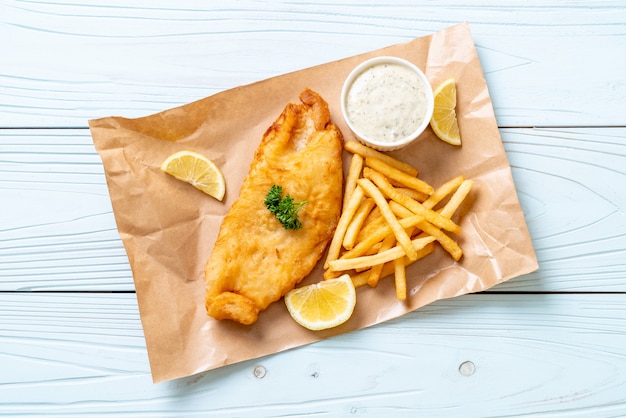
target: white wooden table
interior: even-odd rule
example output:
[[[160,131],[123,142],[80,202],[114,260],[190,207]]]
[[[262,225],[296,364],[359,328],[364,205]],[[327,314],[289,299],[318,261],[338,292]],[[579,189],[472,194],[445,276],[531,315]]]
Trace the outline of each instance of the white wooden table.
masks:
[[[350,0],[339,2],[231,2],[175,1],[0,1],[0,416],[200,416],[223,417],[299,416],[430,417],[571,416],[626,417],[626,5],[623,1],[396,1],[392,3]],[[158,112],[240,85],[424,36],[463,21],[469,22],[489,87],[496,116],[540,265],[538,272],[513,279],[486,292],[434,303],[397,320],[282,353],[159,384],[152,384],[130,267],[116,228],[101,161],[93,146],[86,120],[114,114],[135,117]]]

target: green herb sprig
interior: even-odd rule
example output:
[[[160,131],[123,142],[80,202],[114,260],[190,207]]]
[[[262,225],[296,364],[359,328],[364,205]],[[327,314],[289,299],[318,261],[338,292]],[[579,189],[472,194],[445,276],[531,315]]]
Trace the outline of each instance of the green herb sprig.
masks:
[[[302,224],[298,217],[298,211],[309,201],[295,202],[293,198],[289,195],[282,197],[283,190],[282,186],[274,185],[268,191],[265,200],[265,205],[271,213],[275,215],[277,219],[283,226],[286,230],[296,230],[302,228]]]

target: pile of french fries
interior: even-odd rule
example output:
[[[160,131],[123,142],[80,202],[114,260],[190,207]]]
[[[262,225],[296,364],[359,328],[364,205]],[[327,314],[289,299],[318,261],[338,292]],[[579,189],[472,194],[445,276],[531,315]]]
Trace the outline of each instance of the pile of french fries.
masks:
[[[332,279],[348,272],[357,288],[366,284],[375,288],[380,279],[393,274],[397,299],[405,300],[407,296],[406,267],[432,253],[436,242],[457,261],[461,259],[463,252],[459,245],[449,234],[459,235],[460,227],[451,219],[470,191],[474,183],[461,176],[451,179],[436,189],[418,177],[418,169],[406,163],[354,141],[347,141],[343,147],[353,155],[346,180],[342,213],[328,251],[324,266],[324,279]]]

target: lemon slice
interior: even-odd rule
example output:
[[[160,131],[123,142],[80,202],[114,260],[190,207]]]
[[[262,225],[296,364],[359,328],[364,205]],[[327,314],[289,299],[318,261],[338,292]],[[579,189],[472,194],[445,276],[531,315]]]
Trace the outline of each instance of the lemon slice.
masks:
[[[287,293],[284,298],[287,309],[295,321],[304,327],[311,330],[322,330],[337,326],[347,321],[352,314],[356,303],[356,292],[351,277],[346,274],[338,278],[326,280],[321,282],[294,289]]]
[[[207,194],[221,201],[225,194],[225,182],[222,174],[218,167],[210,160],[204,156],[196,152],[187,150],[183,150],[170,155],[161,165],[160,169],[178,179],[188,183]]]
[[[430,124],[435,134],[442,140],[453,145],[461,145],[461,139],[456,114],[456,90],[455,79],[449,78],[440,84],[434,91],[434,109]]]

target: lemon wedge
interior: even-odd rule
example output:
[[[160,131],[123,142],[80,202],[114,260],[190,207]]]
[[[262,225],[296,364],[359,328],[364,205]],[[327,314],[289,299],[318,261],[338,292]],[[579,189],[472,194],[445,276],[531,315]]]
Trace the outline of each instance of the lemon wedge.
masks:
[[[440,84],[434,91],[434,109],[430,124],[437,137],[450,144],[458,146],[461,145],[461,140],[458,123],[456,115],[456,88],[455,79],[449,78]]]
[[[207,194],[221,201],[225,194],[225,183],[223,175],[217,166],[210,160],[206,157],[196,152],[187,150],[183,150],[170,155],[162,164],[160,169],[165,172],[180,180],[188,183]]]
[[[334,279],[328,280],[294,289],[287,293],[284,298],[287,309],[294,320],[305,328],[316,331],[331,328],[344,323],[351,317],[356,303],[356,292],[351,277],[346,274]]]

